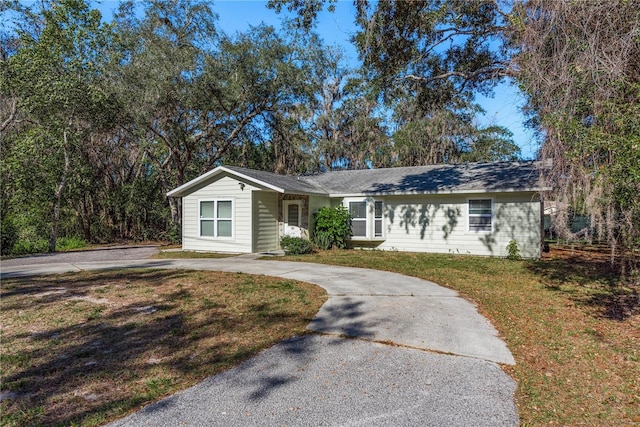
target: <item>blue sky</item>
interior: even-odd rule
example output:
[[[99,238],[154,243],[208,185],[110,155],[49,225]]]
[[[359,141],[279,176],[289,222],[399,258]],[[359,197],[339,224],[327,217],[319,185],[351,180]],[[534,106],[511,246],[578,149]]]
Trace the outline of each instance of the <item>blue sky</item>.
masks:
[[[514,140],[521,148],[523,156],[528,159],[534,158],[538,145],[533,132],[523,126],[524,117],[519,110],[524,103],[524,99],[516,87],[506,82],[496,86],[494,98],[489,98],[478,95],[477,101],[486,112],[484,116],[478,118],[480,124],[485,125],[495,124],[503,126],[511,130],[514,135]],[[266,8],[266,1],[246,0],[219,0],[214,3],[213,9],[219,16],[218,24],[226,33],[230,34],[247,29],[251,25],[257,25],[262,22],[279,28],[283,17]],[[321,12],[316,30],[326,44],[336,44],[342,47],[347,57],[353,58],[353,66],[357,65],[357,52],[348,39],[357,31],[354,24],[355,10],[352,0],[337,1],[335,13]],[[102,11],[105,19],[110,19],[113,10],[117,9],[118,1],[114,0],[104,0],[96,4]]]

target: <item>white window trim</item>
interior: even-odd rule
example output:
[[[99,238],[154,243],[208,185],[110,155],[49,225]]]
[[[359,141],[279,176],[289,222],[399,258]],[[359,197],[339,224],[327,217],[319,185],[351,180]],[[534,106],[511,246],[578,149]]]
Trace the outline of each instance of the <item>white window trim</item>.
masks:
[[[235,240],[235,227],[236,223],[235,218],[235,207],[236,205],[235,198],[231,197],[222,197],[220,198],[202,198],[197,200],[197,216],[198,236],[200,239],[213,240],[221,240],[230,241]],[[218,229],[217,225],[219,220],[229,220],[229,218],[217,218],[218,202],[231,202],[231,236],[217,236]],[[201,218],[201,202],[215,202],[214,209],[214,213],[217,215],[213,218]],[[214,220],[214,236],[204,236],[201,234],[202,230],[201,220]]]
[[[297,227],[301,229],[302,217],[302,200],[283,200],[283,222],[286,226],[290,223],[290,219],[288,213],[288,207],[291,205],[298,205],[298,223]]]
[[[366,198],[350,197],[348,198],[344,198],[342,203],[345,208],[350,211],[350,203],[357,202],[364,202],[366,205],[366,216],[365,220],[366,224],[366,236],[352,236],[348,239],[356,241],[375,240],[382,240],[386,239],[385,225],[386,223],[385,206],[385,202],[383,199],[367,197]],[[382,236],[375,236],[375,202],[382,202],[382,223],[381,228]]]
[[[282,235],[285,236],[290,235],[286,233],[290,230],[286,229],[290,226],[290,219],[288,214],[288,210],[290,205],[298,205],[298,225],[292,227],[297,227],[299,231],[301,238],[304,234],[302,226],[303,214],[303,201],[294,199],[295,200],[283,200],[282,207]],[[291,237],[298,237],[294,233]]]
[[[467,231],[471,233],[491,233],[494,231],[495,219],[495,212],[494,199],[491,197],[475,197],[471,198],[468,198],[466,203],[467,213],[466,217],[467,221]],[[490,200],[491,204],[491,215],[483,214],[470,214],[470,202],[473,200]],[[491,217],[491,230],[477,230],[471,229],[470,224],[470,217]]]
[[[373,206],[372,215],[372,222],[373,224],[372,229],[373,233],[372,238],[375,239],[381,239],[385,238],[385,213],[384,215],[385,209],[385,202],[382,200],[375,200],[375,198],[372,202]],[[382,204],[381,211],[381,217],[379,218],[376,217],[375,206],[378,202]],[[377,220],[380,220],[381,224],[380,229],[380,236],[376,236],[376,229],[375,225]]]

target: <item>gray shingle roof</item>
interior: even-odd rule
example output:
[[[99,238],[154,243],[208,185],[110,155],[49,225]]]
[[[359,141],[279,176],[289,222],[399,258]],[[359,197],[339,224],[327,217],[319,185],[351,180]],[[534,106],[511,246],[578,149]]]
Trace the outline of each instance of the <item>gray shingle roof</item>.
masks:
[[[195,185],[224,170],[263,184],[277,191],[290,193],[336,195],[372,195],[454,193],[508,192],[521,191],[539,191],[544,190],[541,185],[537,161],[520,162],[468,163],[456,165],[437,165],[359,170],[335,171],[309,176],[294,176],[278,175],[273,173],[232,166],[217,168],[168,193],[168,195],[180,197],[188,193]]]
[[[443,193],[518,191],[542,191],[537,163],[532,161],[520,162],[470,163],[455,165],[436,165],[379,169],[340,171],[334,171],[305,178],[309,181],[325,189],[329,194],[396,194]]]
[[[293,193],[327,194],[325,190],[306,178],[301,176],[296,176],[280,175],[269,172],[261,171],[233,166],[225,166],[225,168],[243,175],[247,176],[256,180],[261,181],[282,189],[286,192]]]

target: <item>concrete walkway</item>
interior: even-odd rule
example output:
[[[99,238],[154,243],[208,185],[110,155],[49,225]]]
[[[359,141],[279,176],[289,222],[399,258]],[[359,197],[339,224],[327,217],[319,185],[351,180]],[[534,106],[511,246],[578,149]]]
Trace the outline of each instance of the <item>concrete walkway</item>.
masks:
[[[370,425],[408,426],[417,425],[503,426],[519,424],[513,398],[515,383],[497,364],[514,364],[513,357],[490,323],[478,313],[474,305],[458,296],[456,292],[427,281],[397,274],[372,270],[305,263],[257,260],[255,256],[239,256],[223,259],[102,261],[28,265],[2,264],[1,278],[73,271],[126,268],[195,269],[263,274],[315,283],[328,291],[329,298],[307,328],[323,334],[295,338],[278,344],[239,366],[112,424],[116,426],[153,425],[157,426],[196,425],[244,426],[249,425],[330,425],[341,426]]]

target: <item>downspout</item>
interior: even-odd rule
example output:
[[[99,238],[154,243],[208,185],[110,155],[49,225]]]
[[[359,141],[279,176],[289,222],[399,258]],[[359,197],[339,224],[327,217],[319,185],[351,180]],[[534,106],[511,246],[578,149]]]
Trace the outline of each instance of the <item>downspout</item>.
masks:
[[[544,200],[542,194],[543,193],[539,193],[540,207],[540,246],[539,259],[542,258],[542,253],[544,252],[545,248],[545,244],[544,225],[545,221],[544,220]]]

